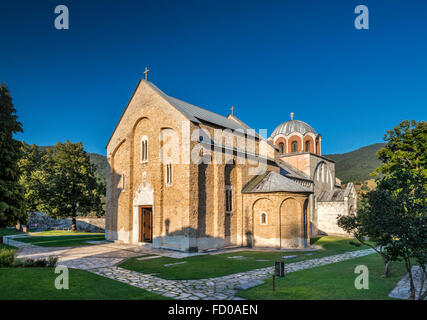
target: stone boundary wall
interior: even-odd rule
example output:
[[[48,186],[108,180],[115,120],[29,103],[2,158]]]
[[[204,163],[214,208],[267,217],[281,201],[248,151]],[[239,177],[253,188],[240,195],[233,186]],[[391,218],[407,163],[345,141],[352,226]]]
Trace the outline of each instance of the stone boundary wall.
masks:
[[[28,227],[31,229],[41,230],[64,229],[71,229],[72,223],[71,218],[61,219],[55,219],[48,216],[44,213],[38,212],[29,212]],[[100,218],[76,217],[77,230],[81,231],[92,232],[105,232],[105,217]]]
[[[343,200],[336,202],[318,202],[317,205],[318,225],[318,229],[320,233],[324,233],[328,235],[342,236],[347,237],[351,237],[351,235],[346,232],[337,225],[337,218],[339,214],[344,214],[346,211],[346,205]]]

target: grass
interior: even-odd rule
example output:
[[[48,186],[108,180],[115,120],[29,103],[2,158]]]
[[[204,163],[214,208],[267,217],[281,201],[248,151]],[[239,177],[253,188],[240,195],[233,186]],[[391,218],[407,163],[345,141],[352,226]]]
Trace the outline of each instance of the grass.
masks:
[[[67,300],[138,300],[143,300],[166,299],[165,297],[113,280],[99,276],[83,270],[69,269],[69,290],[59,290],[54,287],[55,279],[60,275],[55,273],[53,268],[0,268],[0,300]]]
[[[327,236],[327,237],[316,238],[312,239],[312,243],[322,246],[321,250],[311,252],[313,255],[307,255],[308,252],[297,251],[293,252],[267,251],[243,251],[212,255],[201,255],[180,259],[164,257],[150,260],[139,261],[134,258],[127,260],[119,266],[123,268],[136,271],[143,273],[154,273],[159,277],[166,279],[177,280],[199,279],[223,276],[239,272],[242,272],[274,265],[274,261],[279,260],[284,256],[295,255],[299,257],[289,260],[285,260],[286,263],[294,262],[321,257],[368,248],[362,245],[358,246],[349,244],[352,242],[356,243],[356,240],[345,238]],[[164,265],[184,261],[187,263],[168,266]],[[233,256],[243,256],[243,259],[229,259]],[[258,260],[268,260],[266,261],[256,261]]]
[[[79,231],[75,231],[57,230],[48,230],[50,231],[33,232],[29,233],[29,235],[34,236],[61,236],[80,235],[104,235],[104,233],[95,233]]]
[[[24,234],[24,233],[16,231],[15,227],[14,229],[0,228],[0,237],[9,235],[20,234]]]
[[[238,291],[236,296],[247,299],[258,300],[339,300],[343,299],[354,300],[378,300],[391,299],[387,296],[397,283],[406,272],[404,264],[400,262],[394,262],[391,266],[391,275],[387,278],[380,278],[384,270],[384,265],[381,258],[378,254],[372,254],[367,256],[311,269],[290,273],[283,278],[276,278],[276,289],[273,293],[272,286],[272,279],[266,280],[264,284],[244,291]],[[369,272],[369,289],[356,289],[354,284],[356,277],[360,274],[355,274],[354,271],[357,265],[367,265]]]
[[[30,237],[20,238],[19,241],[45,247],[66,247],[85,246],[92,245],[85,241],[98,241],[105,240],[105,235],[102,233],[85,233],[81,232],[61,231],[46,231],[44,232],[32,234]]]

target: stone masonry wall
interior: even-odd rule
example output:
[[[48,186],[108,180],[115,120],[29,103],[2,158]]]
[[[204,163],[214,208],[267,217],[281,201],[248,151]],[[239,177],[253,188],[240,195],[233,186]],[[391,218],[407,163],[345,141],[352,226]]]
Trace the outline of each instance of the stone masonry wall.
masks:
[[[48,216],[44,213],[38,212],[29,213],[28,226],[32,229],[42,230],[61,229],[71,229],[72,223],[71,218],[61,219],[55,219]],[[104,232],[105,228],[105,218],[99,218],[77,217],[76,226],[77,230],[91,232]]]

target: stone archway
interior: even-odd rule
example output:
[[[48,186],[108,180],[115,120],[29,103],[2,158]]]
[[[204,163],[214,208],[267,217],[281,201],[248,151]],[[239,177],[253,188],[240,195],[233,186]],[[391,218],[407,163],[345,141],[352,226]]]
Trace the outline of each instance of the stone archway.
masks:
[[[132,239],[132,243],[138,243],[140,238],[140,216],[139,212],[140,212],[139,208],[142,206],[152,206],[152,218],[153,224],[155,220],[154,218],[155,214],[153,206],[153,189],[150,184],[144,181],[138,188],[135,195],[133,202],[133,220]]]

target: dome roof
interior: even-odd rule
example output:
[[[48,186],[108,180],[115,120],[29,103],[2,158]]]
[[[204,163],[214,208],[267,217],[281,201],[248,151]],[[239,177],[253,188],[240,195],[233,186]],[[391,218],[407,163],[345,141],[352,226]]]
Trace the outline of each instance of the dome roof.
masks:
[[[271,136],[271,138],[272,138],[279,134],[288,135],[292,133],[297,132],[303,135],[304,135],[309,132],[316,134],[315,130],[309,125],[306,123],[302,121],[296,120],[290,120],[283,123],[276,128],[273,132]]]

